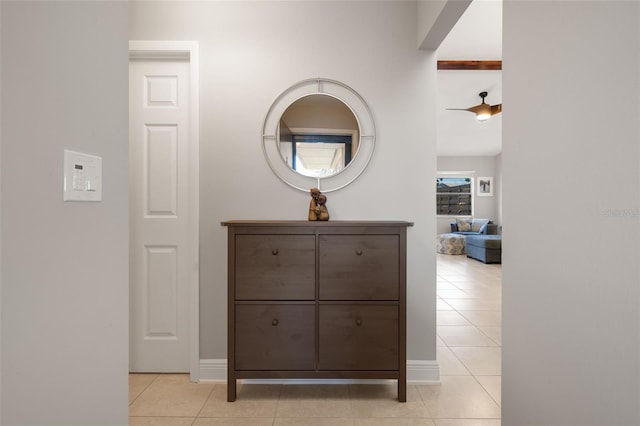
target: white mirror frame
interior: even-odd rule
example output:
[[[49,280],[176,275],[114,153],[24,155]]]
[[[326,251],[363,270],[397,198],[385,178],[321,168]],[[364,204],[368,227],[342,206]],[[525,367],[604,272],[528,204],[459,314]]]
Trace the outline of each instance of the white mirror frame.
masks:
[[[291,187],[306,192],[315,187],[325,193],[330,192],[343,188],[351,183],[360,176],[370,162],[375,146],[375,125],[371,111],[362,97],[350,87],[338,81],[324,78],[315,78],[301,81],[288,88],[275,99],[268,111],[263,124],[262,135],[262,144],[265,157],[274,174]],[[358,151],[344,170],[332,176],[319,178],[305,176],[291,169],[285,162],[280,153],[278,145],[278,136],[280,120],[286,109],[298,99],[313,94],[329,95],[341,101],[351,109],[360,127],[359,131],[360,137]]]

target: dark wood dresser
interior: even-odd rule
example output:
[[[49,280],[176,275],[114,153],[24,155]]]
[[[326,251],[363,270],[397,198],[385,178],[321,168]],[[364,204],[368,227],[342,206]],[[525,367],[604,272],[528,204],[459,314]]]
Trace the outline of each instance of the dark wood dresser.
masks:
[[[398,221],[339,221],[319,222],[297,221],[230,221],[221,223],[228,228],[228,401],[236,400],[236,379],[255,378],[299,378],[398,379],[398,401],[406,402],[406,228],[413,223]]]

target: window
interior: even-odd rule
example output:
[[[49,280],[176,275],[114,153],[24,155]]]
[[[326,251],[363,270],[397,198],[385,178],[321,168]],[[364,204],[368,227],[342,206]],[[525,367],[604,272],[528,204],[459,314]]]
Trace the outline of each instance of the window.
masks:
[[[457,176],[453,177],[438,177],[436,181],[437,215],[458,216],[472,216],[473,212],[472,199],[473,177],[469,176]]]

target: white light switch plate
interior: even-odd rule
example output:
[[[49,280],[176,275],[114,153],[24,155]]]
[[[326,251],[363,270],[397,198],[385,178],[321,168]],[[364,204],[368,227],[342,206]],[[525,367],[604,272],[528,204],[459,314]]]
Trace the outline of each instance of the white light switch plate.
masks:
[[[64,166],[63,201],[78,201],[97,202],[102,201],[102,158],[97,156],[72,151],[68,150],[64,150]]]

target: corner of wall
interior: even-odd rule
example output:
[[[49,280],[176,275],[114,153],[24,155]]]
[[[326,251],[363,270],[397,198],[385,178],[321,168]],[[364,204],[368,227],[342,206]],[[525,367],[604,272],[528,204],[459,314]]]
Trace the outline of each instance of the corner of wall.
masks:
[[[418,48],[425,50],[433,50],[437,49],[467,8],[471,4],[472,0],[439,0],[437,1],[418,1]]]

